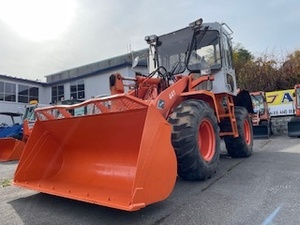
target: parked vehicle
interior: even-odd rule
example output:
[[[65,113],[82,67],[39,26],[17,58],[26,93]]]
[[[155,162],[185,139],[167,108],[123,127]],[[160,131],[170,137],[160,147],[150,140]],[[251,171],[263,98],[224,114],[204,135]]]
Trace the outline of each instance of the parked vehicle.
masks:
[[[294,101],[295,109],[295,115],[288,123],[288,136],[291,137],[296,137],[300,138],[300,84],[298,84],[294,86],[295,92],[294,98],[295,97]]]
[[[272,133],[271,126],[271,119],[266,98],[265,92],[259,91],[258,92],[254,92],[250,93],[253,105],[254,114],[252,116],[253,134],[254,138],[269,138]]]
[[[1,117],[2,116],[7,116],[11,118],[11,124],[2,123],[0,127],[0,161],[18,160],[21,154],[24,147],[24,143],[22,141],[23,134],[22,133],[22,124],[16,122],[16,118],[19,117],[21,121],[22,115],[21,113],[7,112],[0,112]]]
[[[118,73],[111,75],[109,81],[111,96],[91,99],[75,105],[59,105],[35,110],[37,120],[19,163],[14,178],[13,184],[46,193],[124,210],[133,211],[167,198],[173,190],[177,175],[186,180],[204,180],[214,175],[218,165],[220,154],[220,136],[224,139],[228,153],[231,157],[249,157],[252,152],[253,141],[251,121],[247,110],[239,105],[235,105],[233,100],[236,93],[236,80],[232,62],[231,31],[226,24],[214,23],[203,23],[201,19],[191,23],[188,27],[161,36],[149,35],[145,39],[149,46],[149,63],[150,73],[142,75],[138,73],[134,78],[127,78]],[[76,116],[71,114],[69,110],[83,107],[87,110],[84,115]],[[124,93],[124,81],[130,86],[129,91]]]
[[[33,126],[35,122],[35,117],[34,110],[39,106],[38,102],[34,100],[29,103],[29,104],[25,106],[25,110],[24,115],[20,113],[3,113],[12,117],[13,125],[2,128],[0,126],[0,161],[6,161],[19,160],[23,151],[23,149],[31,133]],[[21,117],[22,123],[15,123],[13,117]]]

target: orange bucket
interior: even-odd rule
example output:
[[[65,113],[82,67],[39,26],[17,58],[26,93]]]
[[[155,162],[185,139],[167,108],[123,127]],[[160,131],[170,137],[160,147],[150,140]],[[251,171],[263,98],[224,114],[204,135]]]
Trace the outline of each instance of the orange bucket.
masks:
[[[1,138],[0,141],[0,161],[8,161],[19,160],[21,156],[23,149],[26,143],[17,139],[11,138]]]
[[[14,178],[14,184],[46,193],[92,203],[129,211],[137,210],[149,204],[163,200],[169,196],[173,189],[177,174],[176,158],[171,142],[171,127],[154,106],[129,96],[116,96],[107,100],[99,99],[90,100],[73,106],[59,106],[36,110],[37,119],[18,165]],[[76,107],[84,109],[86,115],[77,116],[71,115]],[[93,113],[87,111],[92,107],[96,108]]]

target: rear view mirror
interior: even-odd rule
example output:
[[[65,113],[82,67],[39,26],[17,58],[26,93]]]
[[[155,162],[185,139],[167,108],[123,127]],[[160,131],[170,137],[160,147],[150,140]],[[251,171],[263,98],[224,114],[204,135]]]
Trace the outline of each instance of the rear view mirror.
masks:
[[[135,68],[138,64],[139,60],[139,56],[135,57],[132,63],[132,68]]]

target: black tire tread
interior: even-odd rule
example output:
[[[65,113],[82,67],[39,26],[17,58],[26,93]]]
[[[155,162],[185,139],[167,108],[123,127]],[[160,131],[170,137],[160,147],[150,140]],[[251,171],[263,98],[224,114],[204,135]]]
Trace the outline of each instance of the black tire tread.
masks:
[[[251,124],[251,121],[248,112],[244,107],[236,106],[235,109],[235,114],[237,125],[239,136],[240,137],[235,138],[232,136],[225,136],[224,139],[226,147],[227,150],[229,155],[234,158],[241,158],[248,157],[252,154],[253,146],[253,132]],[[247,121],[248,119],[251,136],[251,140],[249,144],[246,143],[244,135],[244,128],[243,130],[244,122],[246,119]],[[230,126],[230,123],[227,124]]]
[[[174,148],[176,154],[177,160],[178,175],[182,178],[188,180],[204,180],[210,177],[216,170],[217,165],[219,161],[220,151],[220,139],[218,133],[218,127],[217,120],[212,109],[208,105],[207,103],[201,100],[191,99],[184,101],[174,109],[168,120],[172,125],[173,130],[172,133],[172,144]],[[216,144],[215,155],[211,161],[209,162],[204,161],[199,152],[197,143],[198,133],[199,118],[208,118],[211,122],[215,132],[216,140]]]

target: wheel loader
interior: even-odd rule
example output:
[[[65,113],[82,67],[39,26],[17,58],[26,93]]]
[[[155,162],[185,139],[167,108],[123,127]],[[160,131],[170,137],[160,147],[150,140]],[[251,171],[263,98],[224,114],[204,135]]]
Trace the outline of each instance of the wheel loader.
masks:
[[[271,119],[267,102],[265,92],[259,91],[257,92],[252,92],[250,93],[253,105],[253,108],[254,112],[252,115],[253,135],[254,138],[269,138],[272,132],[271,127]]]
[[[18,123],[16,120],[17,117],[21,122],[23,114],[19,113],[11,112],[0,112],[0,116],[10,117],[11,119],[12,124],[8,125],[9,124],[1,124],[0,129],[0,162],[10,161],[17,160],[19,159],[25,144],[22,141],[22,124]]]
[[[37,120],[15,173],[14,180],[15,185],[54,195],[128,211],[138,210],[150,204],[164,200],[171,194],[177,178],[194,181],[204,180],[212,177],[218,166],[220,154],[220,139],[223,138],[229,155],[233,157],[248,157],[252,154],[253,138],[251,121],[247,109],[234,103],[236,92],[236,80],[232,63],[231,30],[226,24],[214,23],[204,23],[199,19],[184,28],[161,36],[151,35],[144,38],[149,45],[149,73],[143,74],[136,72],[136,77],[125,77],[118,73],[109,76],[111,95],[106,97],[92,99],[76,104],[68,106],[59,105],[35,110]],[[85,114],[78,116],[71,115],[70,110],[84,107]]]
[[[295,92],[294,98],[295,97],[294,101],[295,109],[295,115],[288,123],[288,136],[291,137],[296,137],[300,138],[300,84],[298,84],[294,86]]]
[[[12,126],[2,129],[0,127],[0,161],[6,161],[19,160],[23,151],[25,144],[31,133],[35,120],[34,113],[34,109],[38,107],[38,104],[36,100],[32,100],[29,104],[25,106],[25,111],[24,115],[19,113],[10,113],[11,116],[21,116],[23,123],[21,124],[16,124]]]

